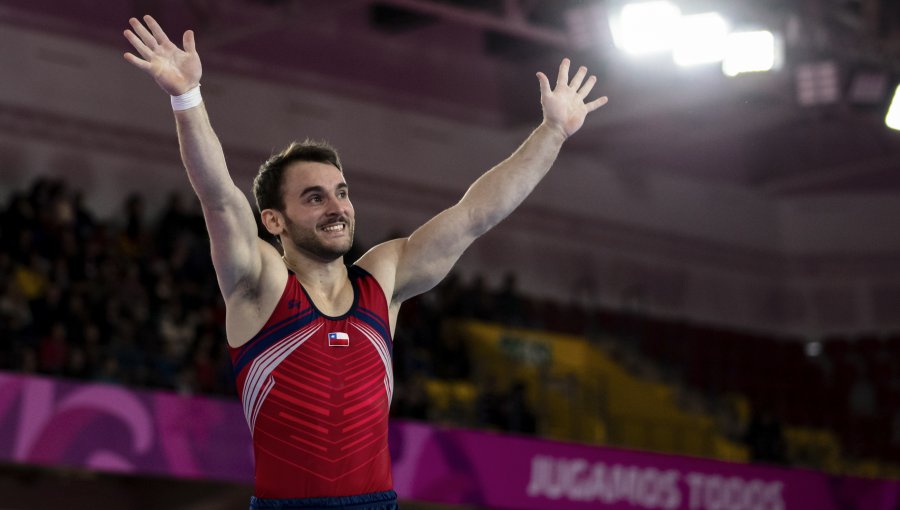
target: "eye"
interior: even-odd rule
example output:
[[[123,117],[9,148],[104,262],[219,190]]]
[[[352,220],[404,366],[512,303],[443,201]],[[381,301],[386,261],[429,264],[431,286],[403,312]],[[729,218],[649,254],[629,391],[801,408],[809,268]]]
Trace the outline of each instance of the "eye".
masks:
[[[322,201],[322,197],[319,195],[315,194],[309,196],[308,201],[314,203],[318,203]]]
[[[349,194],[347,190],[339,190],[337,194],[338,197],[343,199],[347,198]]]

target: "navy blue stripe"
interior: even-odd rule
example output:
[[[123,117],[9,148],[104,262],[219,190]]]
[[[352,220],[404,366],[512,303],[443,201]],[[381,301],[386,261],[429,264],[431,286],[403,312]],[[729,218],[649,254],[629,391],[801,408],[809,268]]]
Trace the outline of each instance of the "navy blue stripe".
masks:
[[[381,321],[374,320],[371,316],[371,312],[367,313],[368,311],[361,308],[357,308],[352,315],[374,328],[379,335],[383,337],[389,350],[391,357],[393,356],[392,352],[393,348],[391,337],[386,329],[381,325]]]
[[[360,307],[356,310],[360,313],[364,313],[371,319],[377,321],[383,331],[389,331],[388,325],[381,316],[369,309]],[[390,335],[388,333],[385,338],[390,339]]]
[[[308,308],[303,314],[297,314],[281,322],[278,329],[269,328],[269,332],[257,340],[245,350],[240,355],[234,364],[234,373],[236,378],[242,369],[266,349],[278,341],[312,322],[318,315]]]
[[[267,328],[262,330],[255,335],[254,338],[259,338],[267,334],[271,331],[284,325],[286,322],[295,320],[299,316],[303,315],[313,310],[313,306],[308,306],[308,307],[295,313],[290,315],[286,318],[272,325]],[[252,338],[246,345],[250,345],[254,341]]]
[[[363,268],[354,265],[350,268],[353,275],[358,279],[371,279],[371,282],[367,282],[368,285],[372,285],[382,297],[384,295],[383,290],[377,280]],[[364,311],[381,324],[384,330],[389,330],[389,326],[385,319],[373,311],[366,309]],[[390,335],[386,335],[386,339],[390,339]]]
[[[356,277],[371,276],[371,274],[361,267],[356,265],[351,265],[348,269],[348,274]]]
[[[360,319],[374,328],[384,339],[392,356],[393,346],[393,341],[390,332],[389,324],[379,315],[373,311],[362,307],[357,307],[351,314],[351,315]],[[377,291],[383,293],[383,291],[375,278],[369,272],[358,266],[354,265],[349,268],[349,273],[357,279],[371,278]],[[361,282],[356,285],[361,286]]]

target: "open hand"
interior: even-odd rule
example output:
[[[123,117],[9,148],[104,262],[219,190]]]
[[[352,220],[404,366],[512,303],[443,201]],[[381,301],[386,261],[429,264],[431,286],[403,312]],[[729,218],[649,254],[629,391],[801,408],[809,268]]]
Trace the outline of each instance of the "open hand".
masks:
[[[543,109],[545,123],[562,131],[566,137],[570,136],[580,129],[584,122],[587,114],[599,108],[607,103],[608,99],[606,95],[585,104],[585,99],[595,85],[597,80],[596,76],[592,75],[585,81],[587,73],[587,67],[581,66],[569,82],[570,59],[564,58],[560,65],[556,85],[552,91],[547,76],[541,72],[536,73],[540,83],[541,95],[541,102]]]
[[[130,53],[124,53],[125,60],[151,75],[163,90],[174,96],[180,95],[199,85],[202,72],[201,62],[196,51],[193,31],[187,30],[183,36],[183,50],[170,41],[160,26],[150,15],[143,17],[146,27],[136,17],[129,20],[132,29],[123,31],[125,36],[142,58]]]

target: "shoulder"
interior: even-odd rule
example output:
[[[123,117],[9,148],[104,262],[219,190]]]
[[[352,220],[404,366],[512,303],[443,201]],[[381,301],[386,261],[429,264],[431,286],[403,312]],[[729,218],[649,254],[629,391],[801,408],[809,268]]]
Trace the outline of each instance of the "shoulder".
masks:
[[[369,273],[378,283],[384,291],[389,303],[393,302],[392,298],[394,294],[397,268],[406,244],[406,238],[399,238],[382,243],[372,248],[356,261],[354,265]]]
[[[364,304],[368,308],[374,307],[388,309],[389,305],[387,294],[379,281],[370,272],[355,264],[348,267],[348,276],[353,283],[356,294],[356,299],[355,304]]]

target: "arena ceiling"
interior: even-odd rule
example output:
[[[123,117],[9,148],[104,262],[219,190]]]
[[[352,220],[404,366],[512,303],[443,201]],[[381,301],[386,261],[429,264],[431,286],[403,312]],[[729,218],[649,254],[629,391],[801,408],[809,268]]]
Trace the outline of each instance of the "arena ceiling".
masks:
[[[69,35],[129,50],[121,35],[129,17],[151,12],[173,34],[193,27],[207,72],[225,71],[278,80],[470,122],[522,128],[539,122],[536,70],[553,71],[564,54],[595,69],[601,81],[595,90],[610,97],[610,103],[569,142],[572,151],[601,159],[626,173],[669,172],[686,177],[747,186],[777,196],[815,193],[900,191],[900,132],[888,130],[883,122],[890,91],[864,105],[849,95],[860,72],[885,77],[892,90],[900,63],[900,2],[889,0],[687,0],[678,3],[686,10],[718,9],[738,23],[769,28],[784,35],[786,64],[777,72],[727,78],[715,67],[681,70],[665,60],[632,60],[614,48],[604,28],[576,37],[572,24],[612,12],[619,0],[167,0],[0,0],[0,23]],[[841,93],[837,103],[803,107],[797,100],[796,72],[803,63],[833,62],[838,70]]]

